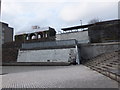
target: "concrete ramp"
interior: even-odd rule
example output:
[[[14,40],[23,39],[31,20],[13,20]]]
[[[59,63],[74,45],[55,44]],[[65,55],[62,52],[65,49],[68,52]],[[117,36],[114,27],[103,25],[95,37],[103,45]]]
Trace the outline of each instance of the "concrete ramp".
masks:
[[[67,49],[54,49],[40,50],[19,50],[17,61],[18,62],[68,62],[74,54],[74,57],[76,57],[76,49],[74,48],[69,48]]]

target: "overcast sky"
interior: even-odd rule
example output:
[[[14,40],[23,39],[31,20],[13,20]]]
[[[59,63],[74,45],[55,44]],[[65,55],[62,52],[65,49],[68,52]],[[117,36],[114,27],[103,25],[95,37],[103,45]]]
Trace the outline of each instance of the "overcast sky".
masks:
[[[49,26],[55,28],[57,32],[61,30],[61,28],[72,26],[80,25],[80,21],[81,19],[83,24],[87,24],[91,19],[98,18],[103,21],[117,19],[118,17],[118,0],[79,0],[3,0],[2,3],[2,21],[7,23],[11,25],[10,26],[14,28],[15,33],[14,34],[24,33],[33,29],[30,28],[35,25],[39,25],[41,27],[45,27]]]

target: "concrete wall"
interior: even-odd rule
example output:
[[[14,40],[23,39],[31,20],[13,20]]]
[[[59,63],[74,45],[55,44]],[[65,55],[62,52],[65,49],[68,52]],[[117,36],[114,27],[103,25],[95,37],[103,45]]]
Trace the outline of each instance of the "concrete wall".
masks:
[[[22,45],[22,49],[28,49],[41,48],[50,48],[48,49],[52,48],[59,47],[63,47],[67,46],[65,47],[70,46],[75,46],[76,42],[75,40],[58,40],[58,41],[44,42],[28,43],[23,43]]]
[[[120,46],[119,48],[120,43],[116,43],[118,42],[114,43],[116,42],[112,43],[105,43],[91,44],[83,44],[79,45],[81,59],[84,60],[90,59],[99,55],[103,53],[111,52],[115,51],[120,50]]]
[[[18,50],[18,48],[2,48],[2,63],[12,63],[17,62]]]
[[[88,28],[89,38],[90,36],[90,42],[93,43],[98,43],[111,42],[120,41],[119,39],[120,37],[120,29],[119,31],[120,25],[120,20],[111,20],[113,21],[109,21],[97,23],[94,25]]]
[[[73,58],[74,57],[76,57],[76,49],[74,48],[69,48],[65,49],[54,49],[40,50],[20,50],[18,54],[17,62],[67,62]]]
[[[2,74],[2,24],[0,22],[0,74]],[[2,88],[2,75],[0,78],[1,78],[0,81],[0,88]],[[1,10],[1,0],[0,1],[0,10]],[[0,11],[0,15],[1,15],[1,11]]]
[[[67,33],[59,34],[56,35],[56,40],[62,40],[75,39],[78,41],[84,42],[85,43],[89,42],[88,31],[80,31],[78,32],[71,32]]]

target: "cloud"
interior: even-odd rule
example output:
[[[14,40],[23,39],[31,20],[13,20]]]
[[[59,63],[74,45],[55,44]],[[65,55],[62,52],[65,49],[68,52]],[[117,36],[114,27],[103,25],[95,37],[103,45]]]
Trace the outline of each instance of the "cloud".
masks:
[[[75,4],[77,5],[71,4],[70,5],[63,7],[63,8],[60,13],[61,20],[62,19],[65,21],[70,22],[75,21],[83,17],[84,14],[85,16],[86,10],[86,4],[85,3],[81,3],[79,4]]]
[[[8,13],[9,15],[16,16],[14,15],[19,14],[23,12],[22,9],[23,11],[23,7],[20,6],[19,3],[11,2],[13,3],[9,2],[6,2],[8,3],[2,3],[2,13]]]
[[[83,2],[83,0],[5,0],[2,2]],[[84,2],[119,2],[119,0],[84,0]]]
[[[88,19],[99,18],[103,19],[107,18],[106,19],[110,17],[112,15],[114,17],[116,16],[117,18],[117,3],[113,2],[99,2],[101,3],[95,2],[85,2],[87,3],[83,2],[85,3],[78,3],[74,5],[74,4],[63,7],[60,13],[60,17],[63,21],[68,22],[75,22],[82,19]],[[113,9],[114,7],[114,11]],[[107,16],[109,17],[106,17]]]
[[[61,0],[61,2],[55,2],[58,0],[54,0],[54,2],[42,2],[42,0],[36,2],[36,0],[32,2],[33,1],[26,1],[28,0],[22,1],[12,0],[6,1],[8,0],[4,0],[4,2],[2,2],[2,21],[7,22],[12,28],[13,26],[15,30],[15,34],[16,34],[29,31],[31,30],[31,26],[35,25],[39,25],[40,27],[51,26],[57,30],[58,31],[63,27],[71,26],[72,25],[76,25],[80,23],[80,19],[81,20],[85,22],[89,22],[87,21],[93,18],[99,17],[103,19],[113,19],[114,17],[118,17],[116,15],[117,9],[116,11],[117,6],[116,5],[117,3],[104,2],[98,3],[100,2],[88,2],[81,0],[76,0],[80,2],[74,2],[66,0]],[[114,7],[114,11],[113,9]],[[16,2],[13,2],[14,1]]]
[[[8,3],[3,3],[2,6],[3,7],[2,10],[2,20],[3,20],[10,23],[10,25],[14,27],[15,29],[15,33],[24,32],[28,31],[29,29],[30,31],[30,27],[34,25],[39,25],[44,26],[48,24],[49,20],[49,18],[55,17],[53,15],[53,13],[52,8],[57,7],[53,4],[55,3],[47,4],[49,3],[26,3],[10,2],[6,2]]]

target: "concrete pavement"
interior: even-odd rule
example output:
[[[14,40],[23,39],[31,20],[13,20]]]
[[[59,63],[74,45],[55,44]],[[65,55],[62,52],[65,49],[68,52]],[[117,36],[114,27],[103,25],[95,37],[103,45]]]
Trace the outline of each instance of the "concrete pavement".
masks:
[[[85,66],[81,65],[78,65],[74,66],[7,66],[3,67],[3,73],[7,73],[9,74],[2,75],[2,87],[5,88],[118,88],[118,83],[115,81],[97,72],[90,69]]]

